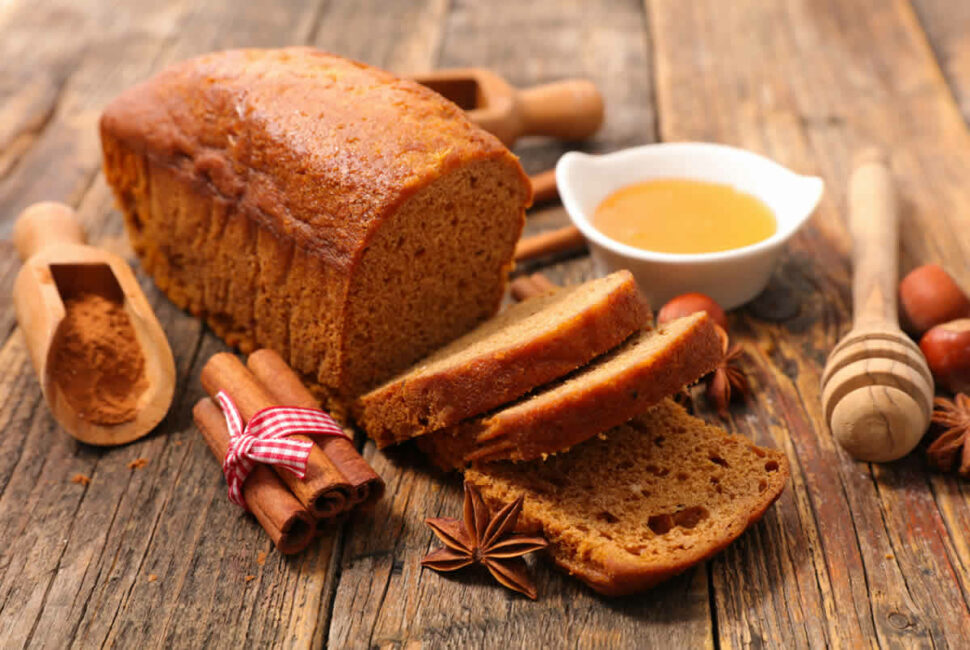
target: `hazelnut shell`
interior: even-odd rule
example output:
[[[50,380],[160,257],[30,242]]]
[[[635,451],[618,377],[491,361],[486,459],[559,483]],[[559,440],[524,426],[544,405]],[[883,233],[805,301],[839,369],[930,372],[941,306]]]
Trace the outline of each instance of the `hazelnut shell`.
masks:
[[[702,311],[706,312],[712,321],[726,331],[728,327],[726,313],[714,300],[705,294],[694,292],[679,295],[673,298],[664,305],[657,314],[657,322],[661,325],[670,321]]]
[[[920,341],[920,348],[935,379],[939,385],[954,393],[962,392],[966,393],[970,392],[970,318],[964,318],[937,325],[926,332]]]
[[[929,264],[913,269],[901,282],[899,288],[899,301],[903,327],[912,333],[920,335],[937,325],[958,319],[970,317],[970,300],[955,281],[943,268],[935,264]]]

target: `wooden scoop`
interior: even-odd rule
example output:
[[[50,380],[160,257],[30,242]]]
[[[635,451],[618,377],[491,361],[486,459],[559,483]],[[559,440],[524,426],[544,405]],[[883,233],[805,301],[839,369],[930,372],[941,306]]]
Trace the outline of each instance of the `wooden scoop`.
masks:
[[[505,145],[511,147],[521,135],[543,135],[570,140],[586,138],[596,132],[603,122],[604,110],[602,96],[589,80],[574,79],[518,90],[512,87],[503,79],[487,69],[468,68],[441,70],[418,76],[414,79],[444,96],[466,111],[471,120],[500,139]]]
[[[914,448],[927,430],[932,412],[933,380],[920,349],[899,329],[897,315],[898,252],[898,219],[895,193],[884,153],[872,149],[857,157],[849,188],[849,219],[853,242],[853,328],[831,351],[822,379],[822,403],[825,417],[835,438],[856,459],[884,463],[904,456]]]
[[[175,371],[173,356],[166,338],[130,267],[121,257],[85,244],[83,233],[71,207],[58,203],[46,202],[32,205],[20,215],[14,227],[13,238],[20,257],[25,263],[16,280],[13,295],[17,317],[45,398],[55,418],[68,433],[82,442],[95,445],[119,445],[138,439],[152,430],[166,414],[174,395]],[[62,386],[54,360],[59,346],[65,345],[62,335],[67,301],[91,293],[121,305],[130,322],[144,359],[144,378],[131,387],[135,405],[131,417],[117,423],[101,424],[72,405]]]

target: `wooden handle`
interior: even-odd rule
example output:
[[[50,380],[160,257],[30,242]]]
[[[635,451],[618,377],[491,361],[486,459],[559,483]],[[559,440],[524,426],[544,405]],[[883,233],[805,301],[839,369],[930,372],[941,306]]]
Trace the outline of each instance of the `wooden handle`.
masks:
[[[552,201],[558,198],[558,191],[555,174],[555,169],[550,169],[534,175],[530,177],[533,193],[533,205]]]
[[[21,260],[25,261],[43,248],[58,243],[85,244],[84,233],[73,209],[69,206],[56,202],[40,202],[27,207],[18,217],[13,230],[13,240]]]
[[[853,242],[853,283],[854,325],[856,329],[874,327],[898,328],[897,310],[898,256],[898,217],[896,197],[885,153],[874,149],[865,151],[856,158],[849,188],[849,221]]]
[[[520,91],[517,96],[518,108],[522,122],[522,134],[544,135],[571,140],[582,139],[590,136],[597,131],[603,122],[604,108],[602,96],[591,81],[575,79],[539,86]]]

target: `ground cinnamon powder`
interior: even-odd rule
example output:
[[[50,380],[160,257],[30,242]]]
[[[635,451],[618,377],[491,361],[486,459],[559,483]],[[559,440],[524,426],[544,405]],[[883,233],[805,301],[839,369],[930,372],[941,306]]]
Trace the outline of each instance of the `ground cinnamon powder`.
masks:
[[[50,365],[50,376],[59,387],[64,397],[82,419],[93,423],[105,425],[118,424],[130,420],[135,416],[138,399],[148,386],[143,353],[137,342],[133,324],[121,304],[94,293],[83,293],[65,301],[66,315],[52,344],[53,350]]]

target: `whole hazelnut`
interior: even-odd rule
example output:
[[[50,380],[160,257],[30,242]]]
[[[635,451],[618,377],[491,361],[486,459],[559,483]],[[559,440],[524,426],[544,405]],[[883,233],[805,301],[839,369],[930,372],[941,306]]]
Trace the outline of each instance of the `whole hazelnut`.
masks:
[[[938,325],[927,331],[923,336],[919,344],[934,377],[940,385],[954,393],[963,392],[970,392],[970,318],[963,318]]]
[[[670,321],[702,311],[706,312],[713,322],[727,331],[727,318],[723,309],[710,297],[701,293],[694,292],[680,295],[673,298],[662,307],[657,316],[657,322],[662,325]]]
[[[914,269],[901,282],[899,288],[900,309],[904,328],[918,335],[937,325],[957,319],[970,317],[970,300],[948,273],[937,264],[928,264]]]

